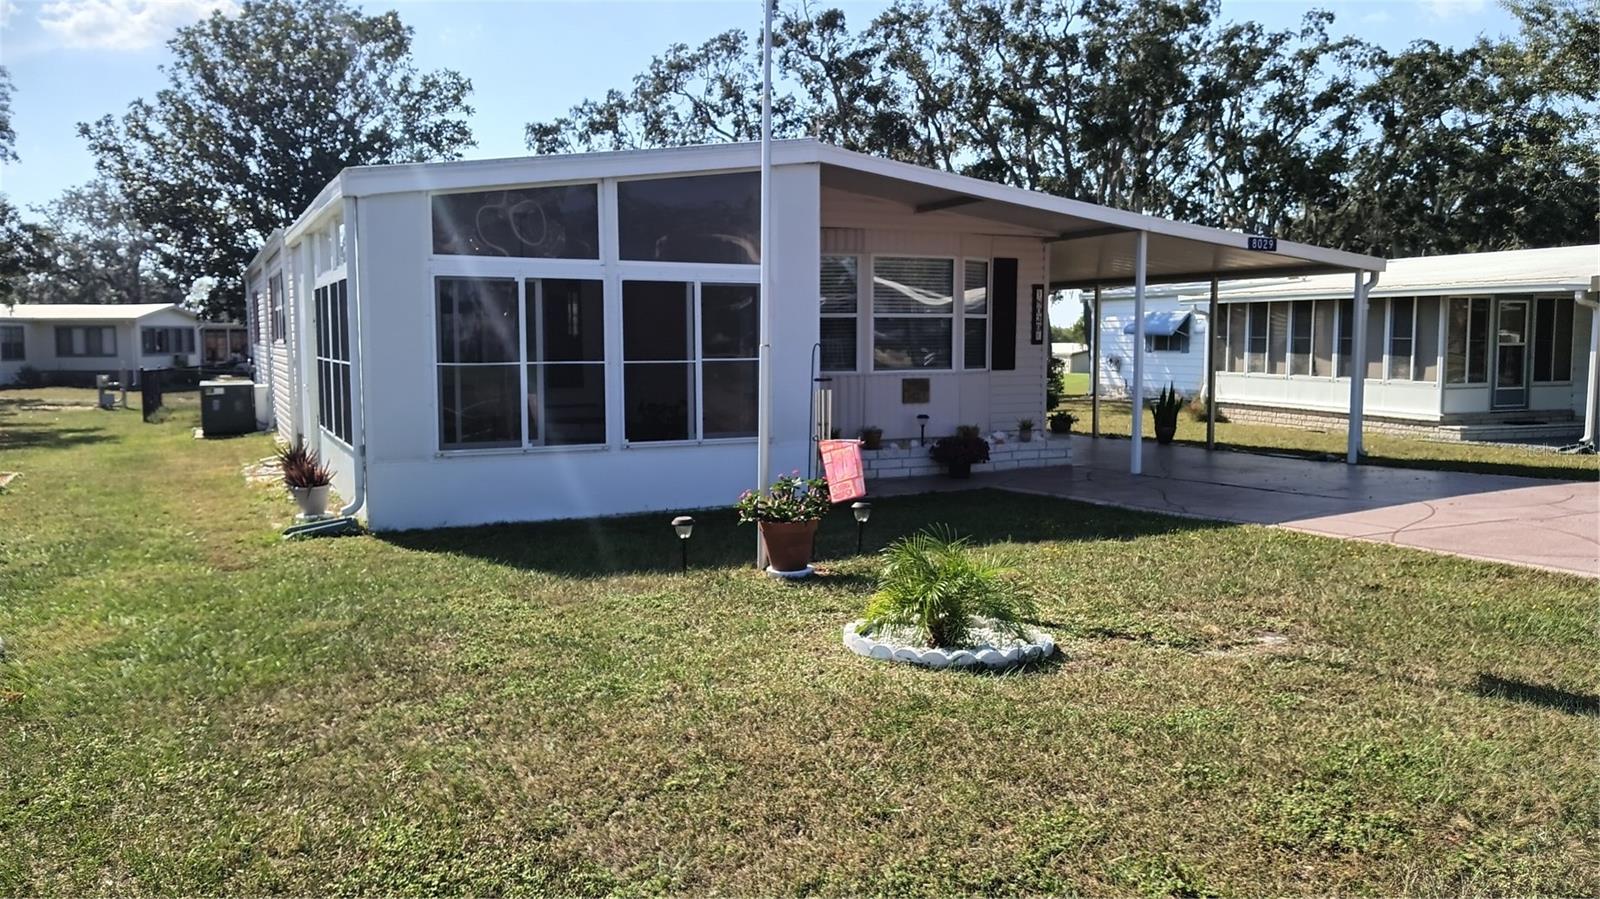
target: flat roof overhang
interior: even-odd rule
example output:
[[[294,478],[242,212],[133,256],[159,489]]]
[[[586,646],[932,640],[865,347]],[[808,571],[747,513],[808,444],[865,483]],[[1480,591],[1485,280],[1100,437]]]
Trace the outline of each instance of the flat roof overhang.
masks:
[[[899,162],[884,160],[824,145],[819,147],[823,186],[901,203],[922,214],[949,212],[1024,229],[1047,242],[1051,289],[1127,286],[1133,284],[1135,251],[1139,231],[1147,234],[1146,283],[1151,284],[1192,282],[1217,277],[1232,280],[1362,271],[1384,271],[1385,259],[1279,239],[1272,250],[1251,249],[1251,235],[1129,212]]]

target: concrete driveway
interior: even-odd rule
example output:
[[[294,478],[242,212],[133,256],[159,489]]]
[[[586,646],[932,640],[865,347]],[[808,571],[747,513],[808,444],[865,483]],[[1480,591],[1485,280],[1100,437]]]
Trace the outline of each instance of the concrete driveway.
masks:
[[[1192,517],[1278,526],[1327,536],[1387,543],[1468,557],[1600,577],[1600,481],[1565,481],[1344,464],[1145,443],[1143,476],[1127,474],[1131,445],[1125,440],[1074,437],[1072,466],[982,474],[965,483],[938,479],[873,482],[871,491],[879,495],[964,486],[1000,488]]]

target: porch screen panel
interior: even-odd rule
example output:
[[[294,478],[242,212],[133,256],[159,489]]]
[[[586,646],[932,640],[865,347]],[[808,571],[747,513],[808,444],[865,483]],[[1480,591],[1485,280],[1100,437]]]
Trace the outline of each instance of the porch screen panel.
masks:
[[[757,435],[758,396],[759,286],[752,284],[705,284],[700,289],[702,410],[701,435],[704,439],[752,437]]]
[[[1389,353],[1387,377],[1392,380],[1410,380],[1412,376],[1412,359],[1414,347],[1415,301],[1411,298],[1395,298],[1389,302]]]
[[[1446,383],[1455,384],[1467,383],[1467,374],[1470,300],[1461,298],[1445,299],[1446,310],[1445,369]]]
[[[525,280],[524,285],[526,328],[528,442],[534,445],[592,445],[606,442],[603,282],[595,280],[561,279]]]
[[[432,198],[432,249],[435,254],[446,255],[590,259],[598,259],[598,188],[593,183],[563,186],[438,195]]]
[[[622,260],[747,264],[760,263],[760,183],[758,172],[737,173],[627,181],[618,183],[618,232]]]
[[[1413,380],[1437,383],[1439,374],[1439,343],[1440,301],[1436,298],[1426,297],[1416,299],[1415,362],[1413,372]]]
[[[517,280],[505,278],[437,278],[436,286],[441,433],[442,449],[508,447],[522,446],[520,329]]]
[[[1533,347],[1534,382],[1558,382],[1571,380],[1573,301],[1565,297],[1540,297],[1535,300]]]
[[[1365,379],[1381,380],[1384,375],[1384,357],[1386,334],[1385,326],[1387,307],[1386,300],[1370,300],[1367,317],[1365,364]]]
[[[955,260],[948,258],[905,257],[877,257],[873,261],[874,368],[878,370],[949,369],[953,367],[953,343]]]
[[[1248,309],[1247,370],[1253,373],[1264,373],[1267,369],[1269,303],[1250,303]]]
[[[1290,314],[1289,371],[1291,375],[1312,375],[1312,337],[1314,328],[1313,309],[1314,305],[1312,301],[1296,301],[1291,304]]]
[[[319,392],[318,422],[320,427],[346,443],[350,444],[352,419],[351,400],[350,345],[347,282],[340,280],[314,290],[314,301],[316,334],[314,342]]]
[[[1353,377],[1354,307],[1353,299],[1340,299],[1337,304],[1337,377]]]
[[[1245,372],[1245,354],[1247,343],[1247,321],[1249,313],[1249,306],[1245,304],[1231,304],[1226,307],[1227,332],[1228,342],[1226,356],[1226,372]]]
[[[1473,298],[1470,302],[1467,350],[1467,382],[1472,383],[1488,383],[1488,358],[1490,342],[1490,301],[1486,298]]]
[[[821,351],[820,366],[823,371],[852,372],[857,369],[859,258],[855,256],[829,255],[821,257],[821,306],[820,335]]]
[[[1314,302],[1313,325],[1312,376],[1329,377],[1334,375],[1333,360],[1336,342],[1336,301],[1326,300],[1319,300]]]
[[[1270,303],[1269,316],[1268,364],[1268,372],[1274,374],[1284,374],[1287,370],[1287,360],[1289,304],[1284,302]]]
[[[631,442],[655,442],[693,439],[695,435],[696,402],[695,351],[693,335],[692,282],[627,281],[622,284],[625,438]]]

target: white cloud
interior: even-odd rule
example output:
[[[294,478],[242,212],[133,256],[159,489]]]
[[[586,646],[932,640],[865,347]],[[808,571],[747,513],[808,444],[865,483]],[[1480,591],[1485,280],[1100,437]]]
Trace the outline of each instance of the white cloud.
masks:
[[[1475,15],[1483,12],[1487,6],[1489,0],[1426,0],[1425,5],[1435,18],[1446,19],[1466,15]]]
[[[1380,10],[1375,12],[1365,14],[1361,18],[1362,23],[1379,24],[1386,23],[1392,21],[1392,17],[1390,13],[1384,10]]]
[[[0,28],[6,27],[17,10],[15,0],[0,0]]]
[[[136,50],[151,47],[167,39],[177,27],[189,24],[216,10],[232,11],[237,7],[233,0],[50,0],[41,7],[39,22],[45,32],[66,47],[117,50]]]

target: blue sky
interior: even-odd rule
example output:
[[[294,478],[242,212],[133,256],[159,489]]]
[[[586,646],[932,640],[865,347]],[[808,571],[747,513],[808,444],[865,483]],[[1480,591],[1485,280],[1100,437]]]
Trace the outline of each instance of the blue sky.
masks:
[[[759,0],[545,2],[541,0],[402,0],[363,4],[369,11],[394,7],[416,31],[415,54],[420,68],[457,68],[474,82],[472,127],[478,143],[468,156],[489,157],[522,154],[524,123],[558,115],[579,100],[626,83],[655,54],[672,42],[694,43],[728,27],[759,28]],[[153,95],[164,83],[157,67],[168,58],[163,43],[176,28],[231,0],[0,0],[0,62],[10,70],[15,89],[13,116],[21,162],[0,167],[0,189],[22,208],[48,201],[64,189],[92,178],[92,160],[75,130],[76,123],[120,111],[134,98]],[[1258,20],[1271,27],[1291,26],[1309,8],[1329,8],[1337,15],[1335,29],[1396,48],[1420,37],[1460,45],[1482,33],[1497,34],[1514,30],[1508,15],[1490,0],[1355,0],[1223,0],[1224,17]],[[852,21],[862,22],[887,4],[873,2],[838,2]]]

